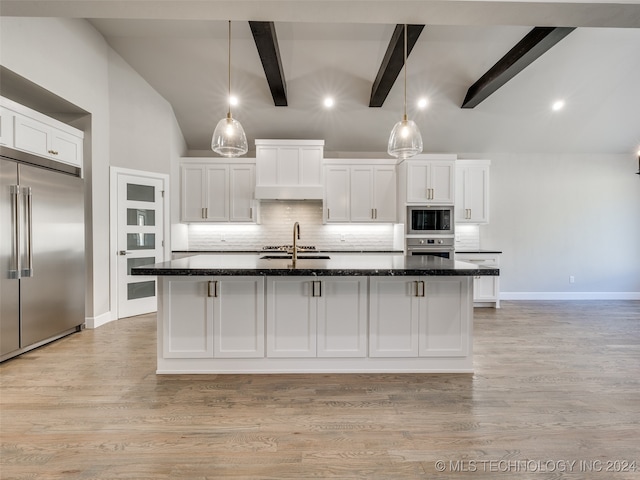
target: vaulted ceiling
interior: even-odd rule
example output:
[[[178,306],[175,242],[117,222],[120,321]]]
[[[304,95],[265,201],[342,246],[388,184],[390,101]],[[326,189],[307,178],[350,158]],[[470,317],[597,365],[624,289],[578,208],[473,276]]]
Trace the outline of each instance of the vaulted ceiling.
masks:
[[[190,1],[62,1],[2,0],[1,15],[87,18],[117,53],[172,105],[190,150],[208,150],[214,126],[226,113],[227,81],[227,20],[232,20],[232,91],[241,100],[232,113],[243,124],[251,146],[255,138],[293,138],[324,139],[328,152],[377,152],[384,154],[389,133],[402,114],[403,92],[402,72],[385,56],[399,24],[424,25],[409,41],[415,41],[407,63],[408,114],[421,128],[426,152],[489,152],[630,153],[640,147],[640,2],[533,2],[430,0],[324,1]],[[556,35],[524,48],[518,42],[543,32],[533,27],[563,27],[550,30]],[[560,98],[566,102],[564,110],[553,112],[550,105]],[[336,100],[331,110],[321,104],[328,94]],[[428,98],[426,109],[416,107],[418,97]],[[383,81],[375,81],[388,65],[389,77]],[[480,96],[466,101],[474,85]],[[276,38],[273,44],[259,42]]]

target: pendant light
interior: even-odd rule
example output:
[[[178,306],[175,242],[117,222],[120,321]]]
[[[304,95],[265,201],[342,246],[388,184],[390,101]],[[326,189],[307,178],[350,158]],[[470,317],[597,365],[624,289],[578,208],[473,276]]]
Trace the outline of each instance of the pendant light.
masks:
[[[422,152],[423,146],[422,138],[418,127],[414,121],[408,120],[406,109],[406,94],[407,64],[407,26],[405,23],[404,28],[404,110],[403,119],[396,124],[393,129],[389,138],[388,147],[388,152],[391,156],[402,159],[411,157]]]
[[[212,139],[211,147],[213,151],[224,157],[237,157],[246,154],[248,150],[248,145],[244,129],[238,121],[232,118],[231,111],[231,20],[228,23],[228,86],[229,90],[228,103],[228,111],[227,116],[219,121],[214,131]]]

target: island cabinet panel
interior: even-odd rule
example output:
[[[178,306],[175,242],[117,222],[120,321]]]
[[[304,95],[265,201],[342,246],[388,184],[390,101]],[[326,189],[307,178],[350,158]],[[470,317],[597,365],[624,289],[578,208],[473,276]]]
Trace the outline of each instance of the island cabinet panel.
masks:
[[[367,318],[368,314],[367,301],[367,277],[343,277],[342,278],[324,279],[320,282],[320,297],[316,297],[318,302],[317,357],[365,357],[367,353]]]
[[[316,357],[317,302],[313,296],[313,277],[267,277],[267,356],[273,358],[300,357]]]
[[[419,298],[415,296],[415,290],[419,277],[404,276],[406,277],[371,277],[370,281],[369,338],[369,357],[418,357]]]
[[[214,286],[214,335],[214,358],[255,358],[264,357],[264,277],[237,277],[229,278],[217,277]]]
[[[472,317],[470,279],[466,277],[372,277],[370,281],[370,320],[369,357],[466,357],[470,352],[469,341]]]
[[[163,277],[160,286],[159,298],[162,299],[161,313],[164,318],[163,337],[163,352],[165,358],[213,358],[213,351],[214,297],[208,295],[210,277],[200,277],[196,279],[185,277]]]
[[[161,293],[160,315],[164,318],[162,341],[164,358],[249,358],[264,357],[264,277],[163,277],[160,283]]]
[[[428,356],[446,357],[459,356],[463,357],[469,354],[470,347],[469,342],[472,314],[469,309],[461,306],[471,304],[471,291],[466,277],[461,278],[449,277],[440,277],[426,280],[419,329],[419,356]]]
[[[304,357],[365,357],[367,353],[366,333],[367,329],[367,277],[336,277],[332,278],[306,277],[267,277],[267,357],[273,358]]]

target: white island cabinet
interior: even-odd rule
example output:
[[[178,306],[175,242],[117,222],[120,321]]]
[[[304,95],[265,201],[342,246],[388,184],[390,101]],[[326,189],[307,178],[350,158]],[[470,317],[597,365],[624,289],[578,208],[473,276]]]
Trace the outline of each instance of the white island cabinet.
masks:
[[[471,291],[466,277],[371,277],[370,282],[370,357],[465,357],[470,354],[470,334],[472,314],[470,309]]]
[[[296,263],[285,257],[273,259],[253,254],[223,255],[198,255],[131,269],[133,275],[157,275],[159,279],[158,344],[158,374],[210,373],[406,373],[473,372],[473,277],[496,277],[499,269],[430,256],[339,254],[320,257],[301,253]]]
[[[365,357],[367,352],[366,345],[367,317],[367,277],[295,277],[281,276],[279,277],[267,277],[267,356],[273,358],[316,357]]]
[[[164,358],[255,358],[264,356],[264,278],[251,276],[235,277],[179,277],[164,277],[160,284],[161,291],[159,296],[162,300],[159,313],[166,319],[162,333],[162,349]]]

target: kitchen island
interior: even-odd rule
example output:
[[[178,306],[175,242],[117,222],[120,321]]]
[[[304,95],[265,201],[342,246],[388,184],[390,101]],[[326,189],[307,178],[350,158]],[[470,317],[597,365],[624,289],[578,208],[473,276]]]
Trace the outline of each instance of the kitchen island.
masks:
[[[440,372],[473,372],[473,276],[498,276],[500,270],[432,256],[405,256],[401,254],[314,254],[299,254],[296,262],[281,255],[200,255],[132,269],[132,275],[158,275],[158,374],[211,373]]]

